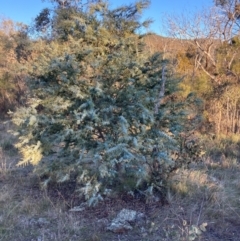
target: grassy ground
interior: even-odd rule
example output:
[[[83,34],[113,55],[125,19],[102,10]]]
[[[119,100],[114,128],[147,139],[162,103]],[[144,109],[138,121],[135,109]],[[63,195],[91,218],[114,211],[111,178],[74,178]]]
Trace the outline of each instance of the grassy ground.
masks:
[[[38,177],[33,174],[31,167],[15,167],[20,155],[14,147],[14,138],[8,134],[6,130],[11,129],[10,123],[0,124],[0,241],[46,241],[50,240],[63,241],[84,241],[113,240],[130,241],[134,240],[151,241],[186,241],[190,240],[209,241],[240,241],[240,141],[236,139],[226,139],[222,141],[204,141],[208,151],[202,165],[192,166],[191,170],[181,170],[171,180],[167,197],[169,204],[163,206],[158,203],[146,204],[142,201],[124,195],[116,199],[109,199],[94,208],[87,208],[81,212],[70,212],[70,208],[81,204],[79,199],[72,193],[72,185],[56,186],[44,191],[39,187]],[[133,229],[127,233],[119,234],[114,234],[105,230],[106,227],[122,208],[127,208],[142,212],[146,217],[144,221],[136,224]],[[206,226],[206,231],[200,233],[201,228],[203,231]]]

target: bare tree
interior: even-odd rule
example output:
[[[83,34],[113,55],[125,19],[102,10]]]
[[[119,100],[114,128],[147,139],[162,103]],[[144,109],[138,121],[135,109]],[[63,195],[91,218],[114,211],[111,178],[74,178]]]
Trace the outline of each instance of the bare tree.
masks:
[[[219,13],[222,17],[222,26],[223,30],[222,33],[225,40],[228,40],[234,36],[239,34],[240,26],[240,1],[238,0],[215,0],[215,4],[217,8],[218,6]]]
[[[200,68],[213,80],[217,83],[221,83],[223,79],[231,73],[231,75],[238,79],[237,74],[231,71],[232,64],[235,60],[237,56],[238,48],[231,48],[231,45],[234,38],[238,37],[240,28],[238,23],[239,19],[238,10],[235,9],[233,13],[235,17],[230,19],[226,12],[229,12],[232,7],[227,5],[223,7],[229,9],[224,12],[221,6],[221,8],[217,6],[210,9],[205,9],[202,11],[193,15],[167,16],[165,26],[167,26],[168,35],[174,38],[184,40],[183,44],[191,45],[196,49],[194,71]],[[223,45],[228,48],[228,52],[225,57],[219,62],[218,53],[220,48],[223,49]],[[240,11],[240,3],[237,7]],[[219,71],[220,67],[222,71]]]
[[[183,45],[192,46],[193,51],[192,58],[195,58],[192,62],[192,76],[188,78],[194,78],[196,73],[205,73],[209,80],[209,87],[212,86],[214,90],[211,99],[207,99],[207,110],[212,120],[215,124],[217,133],[226,132],[234,133],[239,132],[240,104],[239,90],[240,84],[240,61],[238,57],[240,53],[240,27],[239,23],[240,19],[240,3],[236,0],[231,0],[227,1],[222,1],[210,9],[205,9],[198,13],[194,14],[167,16],[165,24],[169,36],[175,39],[181,40]]]

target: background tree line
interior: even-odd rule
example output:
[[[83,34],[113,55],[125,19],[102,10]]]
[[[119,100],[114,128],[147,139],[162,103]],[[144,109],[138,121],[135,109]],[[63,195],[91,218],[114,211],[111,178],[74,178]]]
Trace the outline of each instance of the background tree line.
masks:
[[[164,21],[168,36],[173,38],[163,46],[159,47],[166,52],[170,58],[176,59],[176,71],[183,74],[185,77],[183,83],[183,96],[193,91],[204,101],[204,112],[205,122],[201,129],[208,132],[210,130],[219,137],[222,134],[227,135],[240,134],[240,82],[239,77],[240,67],[239,56],[240,52],[239,17],[240,5],[239,1],[233,0],[227,1],[214,1],[214,6],[210,9],[204,9],[198,13],[178,16],[166,16]],[[178,48],[172,51],[171,42],[178,45]]]

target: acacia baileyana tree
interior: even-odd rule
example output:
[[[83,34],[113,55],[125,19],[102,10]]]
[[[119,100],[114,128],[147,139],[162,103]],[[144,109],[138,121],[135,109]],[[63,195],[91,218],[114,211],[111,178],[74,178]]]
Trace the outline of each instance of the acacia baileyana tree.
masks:
[[[177,92],[179,80],[172,75],[169,63],[158,54],[147,56],[140,35],[136,33],[148,23],[138,21],[140,12],[150,4],[146,1],[141,1],[134,4],[110,10],[105,3],[92,4],[86,12],[75,8],[71,11],[64,9],[57,9],[53,18],[55,39],[48,42],[41,54],[33,64],[30,82],[32,92],[28,107],[19,109],[13,116],[13,120],[19,127],[20,138],[17,145],[22,154],[23,158],[18,165],[33,164],[46,185],[52,182],[64,182],[75,179],[78,193],[86,198],[89,204],[95,204],[105,196],[121,191],[133,192],[137,190],[146,195],[153,195],[156,190],[163,194],[167,179],[170,173],[182,166],[187,166],[199,153],[193,141],[189,141],[184,138],[190,129],[194,128],[197,119],[194,114],[190,115],[191,108],[195,103],[192,94],[185,100],[178,100]],[[190,120],[188,124],[186,117]]]

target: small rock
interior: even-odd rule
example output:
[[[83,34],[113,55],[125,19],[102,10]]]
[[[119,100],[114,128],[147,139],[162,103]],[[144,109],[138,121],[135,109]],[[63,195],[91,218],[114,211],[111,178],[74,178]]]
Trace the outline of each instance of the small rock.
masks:
[[[127,222],[123,223],[119,222],[112,222],[110,226],[108,227],[107,228],[108,231],[111,231],[115,233],[123,233],[127,231],[132,230],[132,226],[128,223]]]
[[[81,212],[85,210],[87,206],[88,206],[86,202],[82,203],[80,204],[82,205],[76,206],[74,207],[69,210],[69,211],[74,212]]]
[[[129,230],[132,230],[132,228],[131,224],[135,223],[138,219],[142,219],[144,216],[144,214],[140,213],[135,212],[137,211],[126,209],[122,209],[118,214],[116,218],[112,220],[112,221],[109,227],[107,227],[107,230],[116,233],[123,233]]]
[[[123,208],[117,216],[116,220],[120,221],[121,222],[135,222],[135,221],[137,217],[137,212],[133,210],[124,209]]]
[[[74,207],[68,211],[72,212],[80,212],[85,210],[85,207],[79,206],[75,206],[77,207]]]

